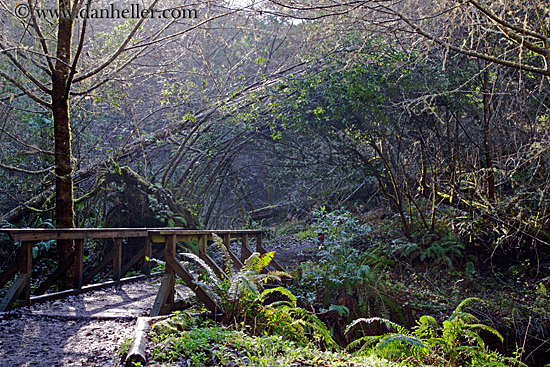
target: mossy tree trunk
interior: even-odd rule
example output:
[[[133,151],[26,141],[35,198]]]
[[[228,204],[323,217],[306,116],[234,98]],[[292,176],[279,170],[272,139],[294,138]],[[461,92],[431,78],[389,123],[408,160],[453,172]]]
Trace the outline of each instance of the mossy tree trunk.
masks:
[[[74,223],[72,165],[71,138],[69,107],[70,76],[71,46],[74,19],[60,17],[57,39],[57,58],[52,75],[52,109],[54,128],[55,153],[56,195],[55,199],[56,207],[55,216],[57,228],[74,228]],[[57,250],[59,262],[68,257],[73,252],[73,241],[58,241]],[[68,289],[72,287],[72,273],[70,269],[59,285],[61,289]],[[60,13],[63,14],[63,9],[71,10],[70,0],[59,0]]]

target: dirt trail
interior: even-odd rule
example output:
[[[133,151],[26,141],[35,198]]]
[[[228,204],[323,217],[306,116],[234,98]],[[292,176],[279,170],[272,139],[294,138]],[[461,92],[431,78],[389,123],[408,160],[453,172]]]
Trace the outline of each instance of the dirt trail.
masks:
[[[57,300],[19,309],[0,318],[0,367],[29,366],[113,366],[116,361],[116,351],[125,338],[132,335],[134,324],[138,316],[148,315],[158,289],[152,283],[151,279],[121,285],[102,290],[90,292]]]

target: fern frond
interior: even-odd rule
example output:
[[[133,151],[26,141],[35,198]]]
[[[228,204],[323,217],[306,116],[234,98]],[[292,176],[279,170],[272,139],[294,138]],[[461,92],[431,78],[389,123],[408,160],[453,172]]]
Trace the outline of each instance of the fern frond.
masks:
[[[466,328],[473,329],[480,329],[488,332],[494,335],[502,342],[503,342],[503,336],[495,329],[489,326],[482,324],[468,324],[463,326]]]
[[[351,342],[346,346],[346,350],[350,350],[355,348],[361,344],[362,344],[360,350],[360,351],[364,351],[367,348],[379,342],[384,336],[385,335],[377,335],[375,336],[364,336],[355,340]]]
[[[267,289],[262,292],[259,296],[259,298],[263,301],[270,294],[276,292],[278,292],[288,298],[292,307],[297,307],[296,302],[297,302],[297,298],[290,291],[285,288],[281,287],[277,287],[275,288]]]
[[[404,354],[424,354],[429,352],[430,348],[424,344],[421,340],[415,337],[398,333],[396,334],[387,334],[380,342],[375,348],[381,351],[386,351],[389,349],[390,352],[401,350],[405,347]]]
[[[436,320],[433,316],[428,315],[424,315],[420,317],[419,322],[421,325],[425,325],[430,327],[437,330],[438,324]]]
[[[230,284],[228,292],[229,299],[232,301],[236,300],[244,293],[251,294],[256,299],[259,295],[259,290],[253,279],[241,270],[233,276],[230,280]]]
[[[328,347],[333,349],[338,347],[326,325],[314,314],[302,308],[298,307],[290,307],[282,306],[281,308],[292,315],[296,322],[303,326],[311,328],[314,338],[317,339],[322,340]]]
[[[223,264],[228,264],[227,269],[224,270],[230,270],[231,265],[228,265],[232,263],[231,257],[228,250],[224,244],[223,239],[219,236],[213,232],[212,236],[214,243],[214,245],[219,247],[222,254],[222,258]]]
[[[449,318],[448,321],[455,323],[456,322],[461,322],[465,323],[472,322],[476,322],[478,321],[477,317],[471,314],[466,312],[460,311],[459,312],[455,311]]]
[[[406,331],[402,326],[387,319],[382,318],[378,317],[373,317],[371,318],[360,318],[355,320],[349,325],[347,327],[344,333],[345,334],[346,334],[356,326],[357,324],[362,323],[370,324],[376,322],[382,323],[385,324],[388,329],[394,328],[398,330],[400,332],[404,331],[404,333],[408,333]]]
[[[483,303],[483,300],[479,298],[473,297],[469,297],[462,301],[456,308],[454,312],[455,313],[461,312],[463,308],[474,301],[479,301],[477,302]]]
[[[283,271],[270,271],[268,274],[268,275],[273,276],[275,276],[279,278],[285,277],[289,278],[293,278],[291,274],[287,272]]]
[[[261,253],[255,252],[250,256],[246,259],[243,265],[243,270],[246,272],[254,272],[258,273],[262,271],[272,261],[275,251],[269,252],[262,255]]]
[[[215,273],[212,268],[207,265],[200,257],[192,253],[179,253],[180,256],[183,256],[189,258],[193,260],[197,263],[204,269],[206,270],[209,276],[209,279],[217,286],[219,286],[220,280]]]

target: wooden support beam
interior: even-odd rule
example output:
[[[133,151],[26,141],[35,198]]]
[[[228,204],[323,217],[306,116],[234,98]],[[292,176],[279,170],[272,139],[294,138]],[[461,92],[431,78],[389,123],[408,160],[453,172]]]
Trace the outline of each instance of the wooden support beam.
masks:
[[[113,259],[114,254],[114,250],[112,247],[111,249],[108,253],[99,264],[95,267],[84,277],[83,282],[84,284],[88,284],[93,278],[93,277],[106,267]]]
[[[21,244],[21,265],[20,272],[23,274],[27,274],[25,287],[21,295],[25,302],[25,306],[30,304],[31,286],[32,262],[33,256],[32,249],[35,242],[27,241],[23,241]]]
[[[80,289],[83,284],[83,259],[84,239],[78,239],[74,241],[75,248],[74,253],[73,270],[73,289]]]
[[[16,279],[12,285],[8,290],[6,294],[0,304],[0,312],[4,312],[9,310],[15,301],[24,290],[27,283],[27,279],[30,279],[30,274],[21,273]]]
[[[121,272],[122,262],[122,239],[120,238],[115,238],[114,241],[114,245],[113,249],[114,253],[113,258],[113,280],[117,282],[120,281],[120,280],[123,275]]]
[[[64,260],[63,263],[59,264],[56,269],[47,279],[43,281],[37,289],[36,288],[32,295],[41,295],[47,292],[47,290],[53,286],[58,279],[73,265],[75,258],[75,253],[73,252],[69,257]],[[79,289],[78,287],[74,289]]]
[[[153,305],[150,315],[152,317],[158,316],[164,313],[167,302],[170,294],[173,290],[175,281],[174,273],[165,273],[162,279],[160,288]]]
[[[0,288],[3,288],[8,281],[20,270],[21,265],[21,260],[20,256],[17,256],[16,259],[11,262],[11,264],[8,269],[0,274]]]
[[[200,285],[196,283],[193,277],[176,259],[172,257],[167,257],[167,263],[175,272],[197,296],[206,306],[213,314],[217,314],[223,311],[211,295]]]
[[[242,269],[243,265],[240,261],[232,252],[230,248],[230,234],[223,234],[223,243],[226,248],[229,255],[233,263],[238,270]]]
[[[145,249],[146,248],[142,248],[137,254],[133,256],[131,260],[124,265],[121,272],[122,276],[124,276],[130,269],[133,266],[144,257]]]
[[[147,260],[152,258],[152,243],[151,239],[148,235],[145,239],[145,244],[143,258],[144,256],[144,263],[142,272],[146,275],[150,275],[152,266],[152,262]]]

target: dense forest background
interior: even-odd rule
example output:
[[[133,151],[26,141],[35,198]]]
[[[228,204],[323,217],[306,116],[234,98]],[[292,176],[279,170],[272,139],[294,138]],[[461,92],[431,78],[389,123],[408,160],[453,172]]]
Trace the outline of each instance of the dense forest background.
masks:
[[[491,254],[548,251],[548,112],[547,108],[548,58],[548,9],[540,2],[441,3],[366,1],[315,5],[273,2],[253,4],[207,3],[185,4],[200,14],[199,18],[138,20],[90,19],[86,22],[75,21],[69,38],[63,35],[51,19],[18,19],[11,4],[3,2],[2,42],[1,209],[5,225],[30,226],[59,225],[54,208],[60,194],[54,195],[55,180],[62,176],[54,169],[61,145],[54,139],[64,134],[70,136],[72,149],[67,165],[74,185],[74,225],[79,227],[199,224],[209,228],[240,227],[250,223],[250,212],[273,204],[288,214],[301,216],[317,204],[354,207],[363,211],[387,206],[399,219],[403,233],[408,239],[420,230],[435,235],[441,226]],[[66,96],[70,122],[64,131],[53,122],[57,101],[52,79],[64,64],[51,53],[63,36],[72,41],[62,99]],[[33,4],[56,9],[56,2]],[[70,207],[69,198],[59,203]]]
[[[519,275],[548,280],[550,243],[550,147],[549,143],[550,11],[547,2],[534,0],[499,1],[383,1],[186,1],[159,0],[146,2],[143,7],[195,9],[198,16],[176,19],[58,19],[16,16],[14,2],[0,0],[0,209],[3,227],[138,227],[239,228],[310,219],[313,209],[345,209],[360,217],[392,222],[393,252],[409,260],[427,259],[461,271],[487,271],[508,279]],[[80,9],[87,1],[28,1],[29,7]],[[90,1],[91,7],[109,7],[110,1]],[[14,249],[6,245],[0,252],[7,260]],[[126,2],[111,2],[122,9]]]

